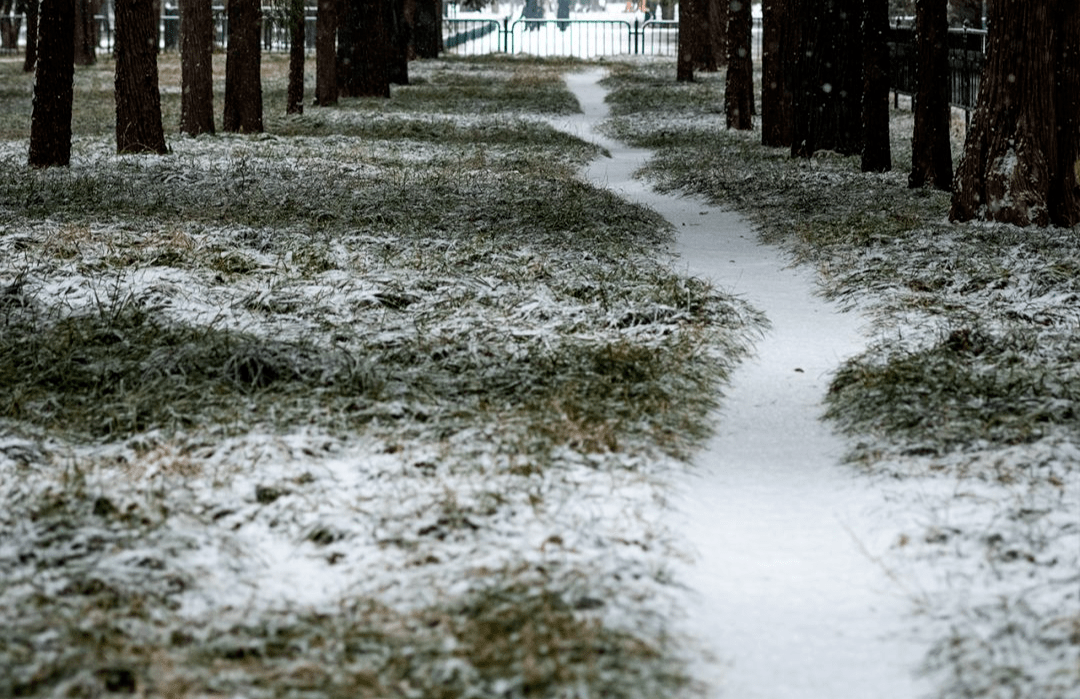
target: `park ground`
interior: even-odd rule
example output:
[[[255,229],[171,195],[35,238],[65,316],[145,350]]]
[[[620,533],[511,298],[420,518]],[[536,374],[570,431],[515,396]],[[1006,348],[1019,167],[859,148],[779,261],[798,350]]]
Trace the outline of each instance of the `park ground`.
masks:
[[[355,100],[285,118],[283,62],[266,58],[266,134],[178,137],[179,69],[174,57],[160,66],[169,156],[118,156],[113,153],[110,62],[77,71],[72,168],[38,171],[25,167],[32,83],[13,58],[0,63],[0,692],[20,696],[84,696],[135,692],[150,696],[579,696],[680,697],[700,691],[686,667],[696,648],[676,632],[680,596],[671,561],[686,551],[667,514],[669,487],[705,442],[727,376],[767,329],[767,320],[738,298],[678,272],[669,252],[673,233],[657,214],[582,182],[577,173],[601,149],[550,128],[546,120],[578,109],[561,76],[581,63],[502,58],[419,62],[390,100]],[[897,493],[898,534],[883,563],[907,584],[918,620],[935,634],[925,660],[939,697],[1069,697],[1080,688],[1080,455],[1076,447],[1079,384],[1077,231],[947,223],[947,194],[905,188],[911,114],[894,113],[895,173],[861,175],[854,160],[827,153],[804,162],[723,128],[721,75],[677,86],[670,62],[610,62],[610,136],[657,152],[642,174],[661,189],[692,194],[746,213],[763,239],[819,273],[822,294],[873,319],[867,351],[837,367],[828,398],[828,418],[851,439],[847,466]]]

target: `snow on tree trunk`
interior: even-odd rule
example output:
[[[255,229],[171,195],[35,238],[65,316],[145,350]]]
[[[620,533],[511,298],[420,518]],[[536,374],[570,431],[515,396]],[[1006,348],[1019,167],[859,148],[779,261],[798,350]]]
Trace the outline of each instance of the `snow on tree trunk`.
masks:
[[[157,49],[154,39],[157,22],[150,0],[116,0],[114,9],[116,28],[115,55],[116,59],[114,91],[116,110],[116,144],[118,153],[166,153],[167,149],[163,132],[158,84]]]
[[[914,129],[912,144],[912,168],[909,178],[909,187],[917,188],[928,184],[937,189],[947,191],[951,190],[953,177],[951,145],[949,129],[951,116],[949,97],[950,80],[947,13],[947,0],[916,0],[916,36],[917,50],[916,73],[917,93],[915,97]]]
[[[1021,226],[1054,224],[1072,226],[1080,222],[1080,197],[1077,167],[1077,38],[1080,34],[1080,17],[1075,0],[1047,0],[1033,1],[992,0],[989,4],[989,32],[986,64],[982,78],[976,113],[955,182],[950,218],[958,222],[979,218]]]
[[[892,169],[890,134],[889,75],[889,50],[886,40],[888,28],[888,0],[867,0],[864,4],[863,25],[863,103],[862,107],[863,141],[861,168],[862,172],[885,172]]]
[[[194,136],[204,133],[214,133],[212,56],[213,48],[213,33],[212,0],[183,0],[181,7],[180,37],[181,41],[181,108],[180,131]]]
[[[226,76],[223,127],[226,132],[258,133],[263,131],[263,111],[261,81],[261,51],[260,42],[262,15],[260,0],[228,0],[228,44],[226,58]]]
[[[42,0],[40,4],[38,46],[40,54],[36,69],[29,149],[29,164],[38,167],[65,166],[70,163],[74,62],[74,0]]]
[[[729,10],[727,29],[728,56],[727,61],[728,66],[725,87],[725,104],[726,124],[729,129],[750,130],[753,124],[753,68],[751,50],[752,17],[749,0],[728,0]]]

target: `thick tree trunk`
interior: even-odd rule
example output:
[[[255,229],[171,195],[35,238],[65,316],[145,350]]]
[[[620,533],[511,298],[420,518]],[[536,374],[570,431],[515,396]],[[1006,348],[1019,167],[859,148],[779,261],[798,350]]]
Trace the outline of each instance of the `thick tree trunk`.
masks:
[[[964,156],[957,173],[949,218],[956,220],[984,219],[1020,225],[1076,225],[1080,220],[1080,197],[1077,167],[1077,108],[1076,43],[1080,33],[1080,16],[1074,0],[1045,0],[1041,2],[1015,2],[1011,0],[991,0],[987,60],[982,78],[975,117],[965,144]]]
[[[118,153],[166,153],[167,149],[163,132],[158,84],[157,48],[153,43],[156,21],[150,0],[115,0],[116,45],[115,93],[116,113],[116,141]]]
[[[96,21],[94,17],[94,8],[91,0],[76,0],[75,5],[74,38],[74,62],[78,65],[88,66],[96,63]]]
[[[864,0],[863,35],[863,144],[861,167],[862,172],[886,172],[892,169],[890,136],[889,73],[889,49],[886,41],[888,29],[888,0]]]
[[[792,118],[789,61],[788,56],[792,55],[790,23],[788,19],[788,0],[765,0],[762,7],[763,15],[762,133],[762,145],[773,147],[790,147]]]
[[[38,45],[41,55],[36,68],[29,151],[29,164],[38,167],[65,166],[70,164],[74,63],[74,0],[42,0],[40,5]]]
[[[213,107],[213,79],[212,64],[214,31],[212,11],[212,0],[182,0],[180,33],[181,47],[182,90],[180,130],[192,136],[215,131]]]
[[[260,0],[228,0],[228,44],[226,58],[226,78],[223,123],[223,129],[228,132],[258,133],[263,131],[263,111],[261,81],[261,55],[260,42],[262,17]]]
[[[704,0],[681,0],[679,7],[679,25],[676,72],[676,82],[690,82],[694,81],[695,57],[703,51],[698,45],[704,38],[699,28]]]
[[[704,72],[717,72],[726,62],[728,53],[727,48],[727,31],[728,9],[731,0],[699,0],[698,5],[704,4],[705,11],[702,15],[705,21],[701,28],[705,33],[704,40],[700,43],[701,53],[695,57],[695,67]]]
[[[350,97],[390,97],[391,67],[393,48],[391,5],[392,0],[347,0],[345,12],[339,27],[339,87],[342,95]]]
[[[415,58],[426,59],[437,58],[442,49],[441,0],[406,0],[406,22],[410,29],[411,47],[410,55]]]
[[[390,82],[397,85],[409,85],[408,68],[410,39],[409,28],[405,20],[405,0],[389,0],[389,13],[388,17],[390,24],[388,30],[390,34],[392,47],[389,66]]]
[[[750,0],[729,0],[729,11],[727,29],[728,56],[725,89],[725,104],[726,124],[728,128],[742,130],[753,129],[753,68],[751,51],[752,18]]]
[[[24,72],[32,72],[35,68],[37,60],[39,33],[39,0],[28,0],[26,8],[26,49],[23,68]]]
[[[792,5],[799,9],[792,18],[802,26],[796,59],[795,79],[793,83],[793,131],[792,156],[809,158],[818,150],[832,150],[844,155],[860,153],[862,149],[862,93],[861,0],[799,0]]]
[[[337,53],[338,9],[340,4],[338,0],[318,0],[316,24],[316,87],[315,104],[319,106],[330,106],[338,103]]]
[[[917,51],[916,74],[917,93],[915,97],[914,128],[912,144],[912,168],[909,178],[909,187],[916,188],[926,185],[945,191],[951,190],[953,176],[951,147],[949,130],[951,114],[949,99],[950,74],[948,56],[947,0],[916,0],[916,35]]]
[[[288,19],[290,31],[290,56],[286,114],[303,114],[305,52],[305,11],[304,0],[290,0]]]

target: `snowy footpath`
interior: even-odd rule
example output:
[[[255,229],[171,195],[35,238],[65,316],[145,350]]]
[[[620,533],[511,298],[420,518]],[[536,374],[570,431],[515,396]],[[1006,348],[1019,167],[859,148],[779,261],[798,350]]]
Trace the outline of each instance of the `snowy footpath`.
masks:
[[[696,200],[659,194],[632,175],[651,155],[605,138],[592,128],[607,116],[601,70],[569,75],[566,82],[580,103],[584,114],[558,121],[557,126],[606,147],[613,157],[597,159],[586,172],[586,177],[662,214],[677,228],[677,263],[691,275],[710,280],[721,290],[740,296],[767,315],[771,325],[751,358],[736,371],[722,401],[717,432],[679,488],[679,527],[698,557],[677,570],[688,589],[688,632],[699,639],[714,660],[698,669],[714,696],[738,699],[910,699],[926,695],[930,688],[915,673],[927,647],[915,636],[911,595],[878,560],[897,530],[884,521],[885,497],[841,463],[846,444],[819,419],[831,371],[865,345],[857,313],[844,314],[814,294],[814,282],[808,271],[790,268],[778,250],[758,244],[749,223],[738,214],[709,207]]]

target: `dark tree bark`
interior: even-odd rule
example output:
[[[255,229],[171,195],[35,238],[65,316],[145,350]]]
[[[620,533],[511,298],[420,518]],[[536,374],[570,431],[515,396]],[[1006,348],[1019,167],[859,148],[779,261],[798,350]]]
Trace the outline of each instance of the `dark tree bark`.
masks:
[[[892,169],[890,135],[889,92],[889,49],[887,43],[888,21],[888,0],[864,0],[863,29],[863,102],[862,115],[864,139],[860,169],[864,172],[885,172]]]
[[[67,166],[70,162],[74,64],[74,0],[40,0],[38,45],[41,55],[37,63],[35,80],[29,151],[29,164],[36,167]]]
[[[346,0],[345,11],[339,25],[338,68],[338,78],[340,94],[350,97],[390,97],[391,67],[393,56],[392,15],[391,0]]]
[[[39,33],[39,0],[28,0],[26,6],[26,49],[23,68],[24,72],[32,72],[35,68],[37,60]]]
[[[214,30],[212,11],[212,0],[182,0],[180,8],[181,12],[180,37],[181,45],[181,79],[182,85],[180,131],[195,136],[205,133],[213,134],[215,130],[213,106],[213,74],[212,70]]]
[[[912,168],[909,178],[909,187],[916,188],[928,185],[939,190],[950,191],[952,184],[953,171],[949,128],[951,116],[949,97],[950,74],[948,56],[947,0],[916,0],[916,36],[917,50],[916,73],[917,94],[914,99],[914,128],[912,144]]]
[[[21,28],[21,16],[26,10],[23,2],[16,3],[15,0],[2,0],[0,4],[0,48],[14,52],[17,48],[18,38]]]
[[[992,0],[988,3],[989,27],[987,54],[975,114],[955,182],[950,218],[961,222],[975,218],[1019,225],[1050,225],[1073,226],[1080,222],[1080,152],[1077,145],[1077,98],[1080,82],[1077,49],[1080,44],[1080,15],[1075,0],[1046,0],[1036,1]]]
[[[76,0],[75,5],[74,36],[74,62],[78,65],[88,66],[96,63],[96,42],[97,36],[94,3],[90,0]]]
[[[167,149],[163,132],[158,84],[157,47],[153,43],[157,21],[150,0],[115,0],[115,48],[116,64],[115,75],[116,139],[117,153],[166,153]]]
[[[704,40],[704,35],[700,28],[706,0],[682,0],[679,6],[680,10],[677,54],[676,77],[677,82],[690,82],[694,81],[695,57],[701,54],[703,50],[700,45]]]
[[[410,56],[422,59],[437,58],[442,49],[441,0],[405,0],[406,21],[410,31]]]
[[[330,106],[338,103],[337,54],[338,12],[339,0],[318,0],[316,24],[316,87],[315,104],[319,106]]]
[[[729,9],[727,29],[728,56],[725,89],[725,104],[726,124],[728,128],[742,130],[753,129],[753,69],[751,51],[752,18],[750,0],[728,0]]]
[[[793,129],[792,156],[809,158],[818,150],[832,150],[846,156],[860,153],[862,149],[862,93],[861,0],[794,0],[792,19],[801,25],[793,86]]]
[[[263,132],[263,111],[261,81],[261,52],[260,43],[262,16],[260,0],[228,0],[228,44],[226,58],[226,78],[223,123],[223,128],[225,132],[258,133]]]
[[[389,69],[390,73],[390,82],[397,85],[409,85],[408,69],[410,38],[409,29],[405,19],[405,0],[389,0],[389,14],[390,26],[388,30],[391,34],[392,50]]]
[[[705,5],[705,24],[701,27],[705,34],[705,40],[700,44],[701,53],[695,57],[695,67],[704,72],[715,72],[725,65],[728,53],[727,44],[728,7],[730,0],[699,0],[699,6],[702,1]]]
[[[774,147],[790,147],[792,142],[792,124],[790,74],[793,38],[795,27],[789,19],[789,0],[765,0],[762,5],[763,17],[763,40],[762,115],[762,145]]]
[[[305,29],[305,9],[304,0],[290,0],[288,19],[290,34],[290,55],[286,114],[303,114],[304,85],[305,47],[306,34]]]

